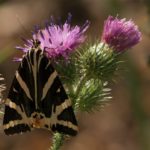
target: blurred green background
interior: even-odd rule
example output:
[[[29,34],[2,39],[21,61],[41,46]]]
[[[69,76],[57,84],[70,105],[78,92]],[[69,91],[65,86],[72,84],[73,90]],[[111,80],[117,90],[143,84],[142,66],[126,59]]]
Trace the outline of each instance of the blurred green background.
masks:
[[[78,114],[78,117],[80,129],[79,135],[66,141],[61,150],[150,150],[150,0],[71,0],[25,0],[0,0],[0,72],[5,77],[5,81],[8,90],[10,86],[15,72],[19,64],[12,62],[13,57],[19,56],[23,55],[13,47],[22,44],[20,37],[24,37],[27,38],[31,36],[31,30],[33,29],[33,25],[40,24],[44,24],[44,21],[52,15],[56,17],[61,17],[63,22],[67,16],[68,12],[71,12],[73,16],[73,23],[83,24],[86,19],[91,20],[91,24],[88,35],[93,38],[100,38],[104,21],[108,15],[118,15],[119,17],[128,19],[132,18],[139,28],[142,33],[142,41],[136,46],[124,55],[125,64],[123,70],[115,79],[117,82],[111,84],[113,99],[111,103],[103,108],[100,112],[96,112],[91,114],[83,113]],[[3,131],[1,131],[0,138],[0,150],[47,150],[51,144],[51,133],[44,130],[37,130],[26,134],[8,137],[4,135]],[[5,96],[6,96],[8,91],[7,90]]]

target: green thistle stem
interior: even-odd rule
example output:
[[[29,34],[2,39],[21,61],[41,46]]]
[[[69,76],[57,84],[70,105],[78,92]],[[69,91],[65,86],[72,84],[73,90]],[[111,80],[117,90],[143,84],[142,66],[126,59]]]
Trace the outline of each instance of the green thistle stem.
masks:
[[[60,150],[61,145],[62,146],[64,139],[64,135],[59,133],[55,133],[53,139],[53,144],[50,149],[51,150]]]

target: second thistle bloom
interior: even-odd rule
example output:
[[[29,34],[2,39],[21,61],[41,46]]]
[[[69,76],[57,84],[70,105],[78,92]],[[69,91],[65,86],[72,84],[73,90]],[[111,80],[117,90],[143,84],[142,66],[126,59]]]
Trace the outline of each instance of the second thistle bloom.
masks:
[[[67,58],[70,53],[72,53],[79,44],[83,43],[85,39],[85,35],[84,34],[86,30],[87,30],[89,26],[89,22],[88,21],[81,27],[77,25],[76,26],[72,26],[70,25],[71,19],[71,13],[70,15],[69,13],[68,18],[64,24],[55,24],[54,21],[50,22],[51,23],[46,23],[46,27],[43,29],[36,28],[35,32],[33,34],[33,40],[38,40],[40,43],[40,47],[41,49],[46,51],[50,59],[51,58],[55,58],[61,56],[65,58]],[[25,43],[26,43],[23,48],[21,47],[17,47],[17,48],[22,50],[25,52],[29,50],[33,45],[33,44],[32,40],[26,40]]]
[[[110,15],[106,21],[105,20],[104,27],[102,35],[102,42],[106,43],[107,44],[115,50],[120,52],[121,51],[125,51],[123,50],[128,49],[137,44],[141,39],[141,34],[138,29],[137,25],[135,25],[133,21],[129,20],[128,22],[125,18],[123,19],[118,19],[117,17],[115,18],[111,16]]]

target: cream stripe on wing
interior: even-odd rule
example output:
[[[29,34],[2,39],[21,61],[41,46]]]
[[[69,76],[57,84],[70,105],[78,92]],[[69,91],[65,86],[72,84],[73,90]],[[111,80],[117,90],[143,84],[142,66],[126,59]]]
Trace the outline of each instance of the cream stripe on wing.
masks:
[[[9,99],[7,98],[5,102],[5,105],[10,107],[11,108],[15,109],[16,110],[17,110],[19,106],[17,105]],[[20,112],[19,110],[18,114]]]
[[[43,55],[41,53],[38,60],[38,70],[36,71],[39,71],[40,65],[43,58]]]
[[[43,89],[42,100],[44,99],[47,93],[51,86],[54,81],[54,80],[56,77],[57,76],[57,72],[55,71],[49,76],[48,80],[45,85]]]
[[[65,101],[60,104],[61,105],[56,106],[56,110],[55,114],[58,116],[59,115],[66,109],[71,106],[71,100],[69,99],[65,99]]]
[[[32,70],[34,79],[34,89],[35,103],[35,108],[38,109],[38,105],[37,96],[37,62],[36,57],[37,59],[36,54],[36,49],[34,50],[33,61],[33,65],[30,66],[32,66]]]
[[[22,119],[26,122],[29,122],[28,117],[27,117],[23,106],[21,110],[21,107],[15,103],[10,100],[12,99],[7,98],[5,102],[5,105],[15,110],[16,110],[16,111],[20,116],[21,114]],[[23,109],[23,110],[22,111],[22,109]]]
[[[57,124],[62,125],[69,128],[74,130],[77,131],[78,131],[78,127],[71,122],[69,121],[57,120]]]
[[[50,61],[49,61],[46,66],[45,69],[47,69],[51,63]]]
[[[21,87],[24,91],[26,94],[28,98],[32,100],[32,98],[30,94],[29,90],[26,84],[22,79],[19,73],[18,72],[17,70],[16,72],[16,78],[19,83]]]
[[[22,107],[23,110],[22,111],[20,106],[13,102],[8,98],[7,98],[5,102],[5,105],[8,106],[13,109],[17,111],[17,113],[23,117],[25,113],[24,107]]]
[[[12,121],[8,121],[10,122],[4,125],[3,126],[4,129],[9,129],[7,128],[13,127],[20,124],[25,124],[24,120],[16,120]]]
[[[50,124],[51,126],[54,125],[56,126],[57,124],[62,125],[66,127],[70,128],[76,131],[78,131],[78,126],[69,121],[59,120],[58,121],[58,116],[66,109],[71,106],[71,101],[70,99],[66,99],[65,101],[58,106],[56,106],[55,111],[54,113],[54,105],[52,108],[52,113],[51,118],[46,118],[45,120],[45,124]]]

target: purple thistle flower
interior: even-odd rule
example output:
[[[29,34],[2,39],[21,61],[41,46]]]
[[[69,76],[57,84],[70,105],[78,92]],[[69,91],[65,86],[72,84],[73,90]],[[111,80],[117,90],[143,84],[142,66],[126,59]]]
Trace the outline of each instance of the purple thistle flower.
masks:
[[[115,50],[119,52],[124,51],[126,49],[128,49],[137,44],[141,39],[141,34],[138,29],[138,26],[134,24],[134,22],[132,20],[126,21],[126,19],[118,19],[117,17],[115,18],[111,16],[109,16],[105,22],[104,25],[104,27],[101,39],[102,41],[103,42],[107,44]]]
[[[16,46],[16,49],[22,50],[23,52],[27,52],[33,45],[33,40],[28,40],[22,37],[21,39],[25,42],[24,47]]]
[[[33,40],[25,40],[25,42],[24,47],[15,47],[25,52],[27,52],[33,45],[33,41],[37,40],[38,41],[40,42],[40,48],[43,50],[45,50],[50,58],[55,58],[61,56],[62,56],[65,58],[67,58],[69,54],[73,52],[78,45],[84,42],[85,38],[84,34],[86,30],[87,30],[89,26],[89,22],[87,20],[85,23],[82,27],[78,26],[78,25],[71,27],[70,23],[71,19],[71,13],[70,15],[69,13],[68,18],[64,24],[59,25],[54,23],[53,19],[52,21],[49,25],[49,22],[46,23],[46,27],[43,29],[39,29],[38,25],[37,27],[36,25],[35,30],[33,34]]]

